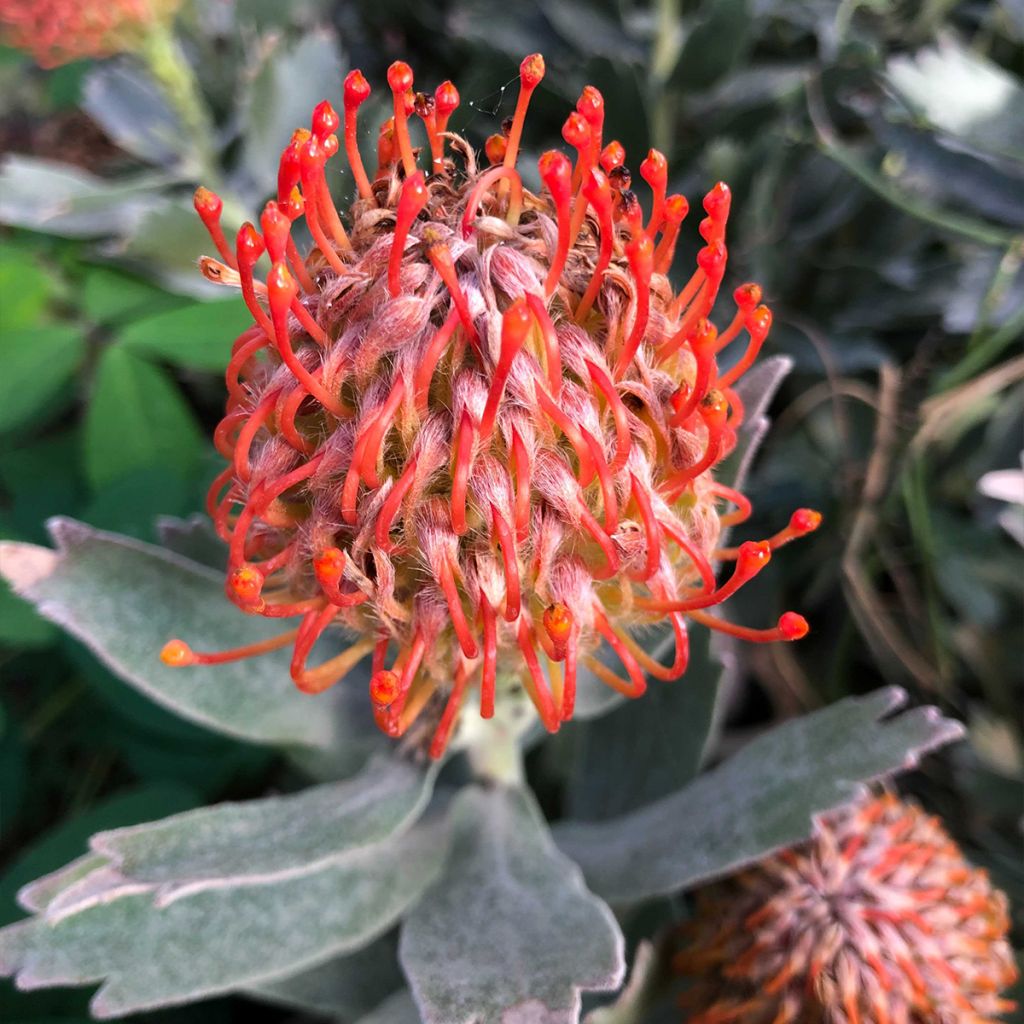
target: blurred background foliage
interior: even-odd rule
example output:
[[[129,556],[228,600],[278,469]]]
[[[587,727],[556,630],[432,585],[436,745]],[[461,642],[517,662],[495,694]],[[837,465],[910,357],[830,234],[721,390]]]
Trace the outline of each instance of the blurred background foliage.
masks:
[[[16,49],[0,49],[0,440],[0,530],[5,537],[45,543],[45,518],[60,514],[152,541],[157,517],[193,514],[219,464],[208,439],[222,403],[220,372],[247,317],[241,301],[205,289],[194,260],[211,247],[190,206],[197,182],[221,192],[230,228],[256,212],[273,187],[278,151],[322,97],[340,105],[341,77],[356,65],[378,84],[392,59],[409,59],[424,87],[454,77],[464,100],[451,125],[478,145],[512,109],[518,62],[526,52],[544,51],[549,73],[530,113],[527,160],[558,139],[562,121],[583,84],[595,84],[607,98],[606,136],[621,139],[635,168],[650,144],[670,157],[670,186],[695,200],[719,177],[735,191],[729,241],[732,282],[759,279],[776,316],[766,351],[790,355],[795,368],[773,405],[774,425],[747,485],[758,511],[745,536],[773,533],[796,504],[822,509],[826,527],[787,551],[736,600],[737,616],[761,624],[791,606],[806,613],[814,629],[806,642],[745,651],[733,674],[729,736],[892,681],[966,721],[973,739],[910,780],[1022,910],[1024,899],[1019,830],[1024,770],[1020,727],[1024,510],[1021,459],[1024,386],[1024,5],[1020,1],[661,0],[653,6],[621,0],[452,0],[446,3],[219,0],[184,5],[173,26],[136,54],[42,70]],[[0,594],[0,799],[0,923],[14,919],[17,886],[75,857],[90,832],[266,790],[282,771],[269,755],[187,725],[119,685],[88,653],[6,592]],[[11,1020],[84,1020],[85,993],[16,995],[0,989],[0,1014]],[[197,1021],[284,1019],[283,1014],[236,999],[146,1018]],[[362,122],[369,148],[385,110],[379,87]],[[676,258],[680,276],[688,276],[695,243]],[[333,180],[340,202],[350,198],[350,180]],[[546,761],[531,763],[542,795]]]

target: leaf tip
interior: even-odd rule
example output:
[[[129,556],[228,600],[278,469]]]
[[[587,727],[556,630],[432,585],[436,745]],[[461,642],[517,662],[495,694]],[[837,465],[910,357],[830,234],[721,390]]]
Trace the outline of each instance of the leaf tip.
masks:
[[[56,567],[59,557],[58,553],[50,549],[29,543],[6,541],[0,543],[0,573],[17,594],[24,596],[38,583],[51,575]]]

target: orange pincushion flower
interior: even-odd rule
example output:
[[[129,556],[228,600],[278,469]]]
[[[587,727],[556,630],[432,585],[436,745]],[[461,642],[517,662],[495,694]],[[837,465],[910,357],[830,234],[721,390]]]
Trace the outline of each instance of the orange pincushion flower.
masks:
[[[1006,896],[991,886],[986,872],[970,866],[937,819],[889,794],[856,803],[824,819],[812,841],[767,860],[698,894],[696,917],[686,928],[686,947],[676,958],[675,967],[696,981],[682,998],[688,1024],[991,1024],[1015,1005],[998,994],[1015,981],[1018,974],[1006,935],[1009,927]]]
[[[0,32],[4,41],[17,48],[30,52],[40,66],[50,68],[83,58],[102,58],[137,47],[146,31],[154,23],[171,18],[180,5],[180,0],[1,0],[0,5]]]
[[[666,277],[688,203],[667,192],[668,164],[653,149],[640,166],[653,196],[646,220],[616,142],[602,147],[603,99],[589,86],[564,128],[576,160],[552,149],[538,161],[544,192],[528,193],[515,169],[527,108],[545,70],[542,57],[524,59],[516,112],[480,170],[473,150],[447,127],[459,93],[446,81],[430,96],[413,91],[413,70],[398,61],[388,71],[394,114],[380,129],[376,173],[367,175],[357,145],[357,115],[371,88],[359,70],[345,78],[343,120],[323,101],[281,156],[277,198],[229,244],[220,227],[221,200],[201,188],[195,204],[222,258],[201,261],[209,279],[240,287],[255,324],[237,340],[227,374],[228,407],[214,440],[229,464],[213,486],[208,508],[231,553],[226,593],[244,612],[299,619],[298,631],[257,647],[295,645],[291,677],[307,693],[328,688],[372,650],[371,699],[381,728],[397,737],[422,713],[435,721],[432,755],[442,754],[468,691],[478,686],[481,715],[490,717],[501,680],[519,678],[550,732],[572,716],[580,662],[628,697],[645,691],[645,672],[669,680],[686,671],[688,652],[686,617],[753,641],[799,638],[808,630],[802,617],[787,612],[771,630],[745,629],[706,615],[765,566],[775,548],[817,527],[820,516],[806,509],[769,540],[718,551],[719,529],[749,516],[749,501],[713,478],[714,467],[733,449],[744,411],[733,386],[753,361],[772,323],[756,284],[735,290],[736,310],[720,333],[709,319],[725,273],[729,188],[719,183],[705,198],[698,269],[679,293]],[[358,193],[345,226],[329,196],[324,169],[343,145]],[[667,617],[676,635],[676,657],[667,669],[647,656],[628,630]],[[306,665],[317,638],[332,624],[359,638],[348,652],[313,669]],[[209,664],[255,651],[197,655],[178,641],[164,652],[168,664]],[[414,117],[425,129],[431,174],[425,174],[409,131]],[[717,353],[746,335],[744,351],[731,370],[719,371]],[[304,258],[292,237],[292,224],[303,216],[315,245]],[[625,667],[621,677],[592,657],[605,640]],[[725,583],[716,584],[713,560],[735,561]],[[254,265],[265,251],[272,265],[265,282],[254,279]]]

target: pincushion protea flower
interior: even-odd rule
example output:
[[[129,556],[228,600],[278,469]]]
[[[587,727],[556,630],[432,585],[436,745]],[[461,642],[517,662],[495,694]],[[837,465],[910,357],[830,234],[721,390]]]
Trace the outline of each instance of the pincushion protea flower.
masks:
[[[0,5],[0,25],[4,41],[17,48],[30,52],[38,64],[49,69],[82,58],[99,58],[134,49],[151,24],[171,18],[180,5],[180,0],[4,0]]]
[[[1009,925],[1006,896],[991,886],[986,872],[970,865],[936,818],[889,794],[855,803],[821,821],[813,840],[699,892],[695,919],[686,928],[686,948],[675,959],[677,969],[697,980],[682,998],[688,1024],[984,1024],[1015,1007],[998,994],[1017,979],[1017,972],[1006,936]]]
[[[786,528],[766,541],[717,550],[720,529],[750,515],[748,499],[713,479],[713,468],[732,450],[744,412],[733,386],[757,356],[772,321],[756,284],[735,289],[736,310],[720,332],[709,319],[725,273],[729,188],[719,183],[705,196],[698,269],[679,293],[666,277],[688,203],[682,195],[666,195],[668,163],[653,149],[639,166],[653,198],[645,218],[617,141],[602,145],[603,98],[588,86],[564,126],[576,162],[554,149],[539,157],[543,194],[527,192],[515,167],[527,108],[544,72],[543,58],[534,54],[522,61],[519,99],[506,132],[487,141],[488,168],[480,169],[470,146],[446,127],[460,97],[450,81],[430,95],[414,93],[412,69],[398,61],[388,71],[395,113],[380,129],[376,174],[366,174],[356,142],[358,110],[371,89],[358,70],[344,80],[344,123],[325,100],[282,153],[277,198],[229,246],[220,226],[220,199],[200,188],[195,203],[222,258],[201,261],[208,279],[240,287],[255,322],[236,342],[227,373],[228,408],[214,440],[229,463],[210,491],[208,510],[231,552],[226,594],[249,614],[299,618],[299,627],[263,644],[218,654],[197,654],[179,640],[166,645],[162,658],[170,665],[209,664],[292,645],[292,679],[307,693],[333,686],[362,656],[372,654],[371,698],[380,727],[397,737],[428,707],[437,725],[429,752],[441,755],[470,686],[479,686],[481,716],[493,715],[499,679],[520,679],[548,731],[572,716],[581,659],[608,685],[633,698],[645,691],[645,673],[671,680],[686,671],[688,647],[685,617],[754,641],[799,638],[808,626],[793,612],[765,631],[735,626],[706,614],[764,568],[776,547],[818,526],[818,513],[800,509]],[[344,147],[358,192],[347,228],[331,200],[324,175],[342,127]],[[628,631],[668,616],[675,633],[675,660],[666,668],[647,655]],[[306,663],[320,634],[338,624],[357,638],[350,650],[312,669]],[[731,370],[719,371],[717,353],[746,335],[745,348]],[[605,640],[625,666],[622,677],[592,657]],[[414,115],[426,130],[428,175],[409,132]],[[303,215],[314,246],[303,259],[291,230]],[[272,266],[264,283],[254,277],[254,265],[266,250]],[[735,563],[724,584],[715,583],[714,560]]]

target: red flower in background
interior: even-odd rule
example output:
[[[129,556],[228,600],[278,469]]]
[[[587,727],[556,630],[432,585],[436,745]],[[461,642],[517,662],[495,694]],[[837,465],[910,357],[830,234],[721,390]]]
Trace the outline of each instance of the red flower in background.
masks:
[[[5,43],[31,53],[38,64],[45,68],[52,68],[78,59],[101,58],[136,48],[147,30],[155,23],[171,18],[180,5],[180,0],[0,0],[0,30]]]
[[[685,927],[685,946],[674,965],[695,982],[682,998],[689,1024],[990,1024],[1016,1005],[998,994],[1018,978],[1013,953],[1007,939],[1009,925],[1006,895],[993,888],[985,871],[972,867],[938,821],[915,806],[889,795],[860,801],[826,818],[809,843],[771,857],[734,877],[700,891],[694,920]]]
[[[573,714],[578,666],[583,661],[608,685],[633,698],[645,691],[645,674],[674,680],[688,667],[687,618],[752,641],[796,640],[808,627],[794,612],[765,630],[735,626],[707,614],[761,570],[777,547],[817,527],[820,516],[801,509],[774,538],[720,550],[719,532],[750,515],[748,499],[714,479],[715,466],[731,453],[744,412],[733,386],[754,361],[772,323],[757,284],[734,290],[735,309],[716,327],[710,318],[725,274],[730,189],[719,183],[705,197],[697,271],[677,293],[667,277],[688,202],[667,193],[667,160],[652,149],[638,168],[652,199],[646,215],[633,189],[622,145],[603,142],[603,98],[587,86],[563,128],[576,160],[554,149],[539,158],[542,194],[526,191],[516,167],[527,107],[545,71],[536,54],[522,61],[519,99],[506,131],[487,140],[485,169],[466,142],[446,129],[460,96],[449,81],[430,95],[414,92],[412,69],[398,61],[388,71],[395,112],[379,129],[377,171],[366,175],[357,145],[357,111],[371,90],[359,70],[345,79],[343,122],[325,100],[281,155],[277,198],[229,244],[220,227],[220,199],[200,188],[195,203],[222,258],[201,261],[207,278],[240,288],[255,322],[236,342],[227,375],[228,406],[214,440],[229,463],[210,491],[209,512],[231,551],[226,593],[244,612],[299,620],[298,628],[251,648],[203,655],[174,640],[162,652],[168,665],[211,664],[292,645],[292,678],[303,691],[319,692],[334,684],[365,655],[373,655],[370,693],[380,727],[397,737],[422,713],[435,724],[430,754],[442,754],[469,688],[479,686],[480,714],[490,717],[501,685],[520,680],[550,732]],[[346,226],[330,197],[324,171],[343,145],[358,192]],[[675,631],[675,660],[666,668],[645,653],[629,630],[667,618]],[[307,664],[317,638],[335,624],[357,637],[348,651],[313,668]],[[605,641],[623,664],[621,676],[592,657]],[[314,245],[304,258],[292,230],[303,217]],[[743,349],[731,369],[720,371],[717,356],[727,346]],[[425,130],[426,154],[414,148],[410,128],[416,118]],[[732,561],[725,583],[717,584],[712,565]],[[265,251],[271,266],[264,282],[253,273]]]

